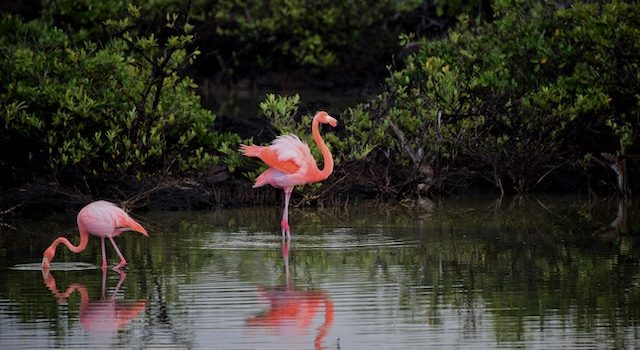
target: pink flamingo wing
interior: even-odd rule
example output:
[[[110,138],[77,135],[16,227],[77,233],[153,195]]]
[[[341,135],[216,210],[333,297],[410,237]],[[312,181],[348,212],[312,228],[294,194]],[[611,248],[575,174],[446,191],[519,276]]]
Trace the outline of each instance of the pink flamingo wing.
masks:
[[[281,171],[289,173],[305,174],[311,166],[315,166],[315,160],[311,154],[310,150],[307,144],[303,143],[295,134],[288,134],[286,135],[278,136],[267,149],[271,150],[277,154],[277,161],[281,164],[287,162],[297,164],[297,171],[284,171],[270,164],[269,165]]]
[[[116,206],[117,211],[113,212],[114,217],[114,221],[116,229],[120,229],[123,231],[136,231],[141,233],[144,235],[149,236],[145,228],[132,218],[123,210]]]
[[[260,159],[266,164],[270,167],[280,171],[286,173],[292,174],[297,172],[301,167],[295,162],[291,160],[280,160],[278,157],[278,152],[267,147],[262,150],[260,154]]]

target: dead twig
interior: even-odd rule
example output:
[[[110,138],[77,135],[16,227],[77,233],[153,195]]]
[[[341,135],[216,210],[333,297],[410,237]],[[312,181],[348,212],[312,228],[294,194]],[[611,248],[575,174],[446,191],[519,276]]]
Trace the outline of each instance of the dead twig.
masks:
[[[0,213],[0,228],[4,227],[9,228],[15,230],[16,228],[12,225],[6,222],[5,223],[4,216],[11,213],[12,213],[17,209],[22,206],[26,203],[26,200],[7,209],[1,210]]]

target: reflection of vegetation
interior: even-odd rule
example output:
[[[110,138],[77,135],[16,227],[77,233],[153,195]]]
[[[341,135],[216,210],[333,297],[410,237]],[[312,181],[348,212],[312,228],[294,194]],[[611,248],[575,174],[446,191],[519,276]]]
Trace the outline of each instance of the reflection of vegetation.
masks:
[[[391,207],[387,213],[364,206],[316,212],[300,211],[295,214],[302,218],[290,252],[290,272],[296,287],[302,290],[323,289],[335,299],[336,312],[340,312],[340,293],[332,293],[331,286],[340,285],[341,293],[359,293],[377,296],[369,301],[379,310],[392,309],[394,317],[436,328],[443,327],[451,310],[459,317],[464,332],[473,335],[489,317],[499,342],[524,341],[534,318],[541,329],[558,326],[554,323],[562,319],[562,327],[591,334],[603,325],[614,325],[606,336],[625,347],[625,331],[640,320],[640,288],[636,282],[640,278],[638,240],[628,235],[600,236],[598,226],[592,224],[595,218],[605,223],[615,217],[616,205],[612,206],[607,220],[602,213],[602,207],[587,207],[569,202],[541,200],[511,205],[496,206],[481,202],[463,205],[449,204],[427,217],[415,218]],[[284,272],[277,224],[278,208],[259,208],[190,213],[149,213],[150,238],[142,240],[132,236],[122,236],[122,247],[131,258],[125,292],[128,299],[149,299],[148,324],[171,324],[177,334],[182,329],[177,320],[189,312],[189,302],[184,295],[185,286],[199,284],[214,275],[243,287],[247,284],[276,285],[283,282]],[[35,272],[9,271],[0,275],[0,295],[18,303],[23,321],[43,318],[56,319],[59,309],[52,298],[42,299],[48,292]],[[27,260],[7,254],[13,247],[34,246],[32,257],[39,256],[50,237],[36,237],[26,233],[14,243],[2,234],[0,258],[4,265]],[[98,285],[99,279],[94,271],[55,274],[59,287],[80,282],[89,286]],[[93,250],[81,260],[99,262],[99,245],[95,239],[90,244]],[[19,231],[38,232],[43,230],[24,226]],[[330,217],[337,217],[333,228],[327,228]],[[630,227],[635,227],[637,218],[629,218]],[[72,296],[68,305],[78,305]],[[384,242],[403,242],[397,245],[388,245]],[[630,211],[638,207],[632,203]]]
[[[472,300],[481,297],[494,314],[498,339],[509,340],[522,340],[525,332],[524,321],[528,316],[540,316],[540,327],[545,328],[545,316],[563,315],[576,329],[591,332],[599,323],[614,324],[640,319],[640,310],[633,306],[640,302],[640,291],[634,281],[639,275],[637,263],[640,255],[624,247],[637,244],[637,240],[622,236],[607,242],[592,236],[593,229],[566,213],[545,211],[542,207],[528,206],[513,208],[494,213],[479,210],[471,215],[441,217],[434,226],[426,226],[422,238],[427,248],[422,273],[415,277],[426,285],[445,286],[444,294],[452,297],[465,295]],[[466,304],[459,304],[460,310],[466,310]],[[572,228],[566,229],[570,221]],[[463,290],[455,289],[458,284]]]

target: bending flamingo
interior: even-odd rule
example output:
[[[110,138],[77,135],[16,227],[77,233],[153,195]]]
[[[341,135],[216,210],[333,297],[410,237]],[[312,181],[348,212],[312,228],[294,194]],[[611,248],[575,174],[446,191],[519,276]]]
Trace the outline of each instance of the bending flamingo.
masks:
[[[105,237],[110,240],[116,252],[120,258],[120,263],[114,268],[119,269],[128,263],[118,248],[113,238],[125,231],[136,231],[148,237],[147,231],[124,211],[111,202],[103,201],[96,201],[87,205],[81,209],[77,216],[77,224],[80,235],[80,242],[78,246],[74,246],[69,240],[63,237],[56,238],[50,246],[44,252],[42,263],[43,268],[48,269],[55,255],[57,246],[62,243],[68,247],[73,253],[79,253],[85,250],[88,244],[89,234],[100,237],[101,241],[102,255],[102,269],[106,269],[107,265],[105,246]]]
[[[323,155],[324,165],[322,171],[318,168],[307,144],[303,143],[296,135],[290,134],[279,136],[269,146],[241,145],[240,152],[246,156],[259,158],[270,167],[255,180],[254,188],[268,184],[284,190],[285,200],[281,225],[282,235],[290,239],[290,227],[288,223],[288,209],[290,197],[294,186],[321,181],[329,177],[333,171],[333,158],[328,148],[319,133],[319,123],[328,124],[335,128],[338,122],[325,111],[320,111],[313,117],[312,128],[312,133],[314,140]]]

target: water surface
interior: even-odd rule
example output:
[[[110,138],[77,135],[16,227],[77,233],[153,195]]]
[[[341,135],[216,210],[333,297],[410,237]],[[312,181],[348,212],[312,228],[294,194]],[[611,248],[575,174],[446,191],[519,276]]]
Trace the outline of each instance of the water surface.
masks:
[[[252,208],[196,212],[151,212],[133,213],[150,231],[149,239],[130,232],[116,239],[130,264],[122,271],[100,270],[100,241],[93,238],[82,255],[60,250],[49,274],[37,268],[43,250],[55,236],[65,232],[72,241],[78,241],[73,213],[15,223],[16,229],[0,231],[0,348],[12,349],[62,348],[295,349],[349,349],[496,348],[636,348],[640,346],[640,287],[637,204],[618,205],[615,201],[592,202],[575,198],[535,198],[497,202],[492,198],[449,199],[432,213],[372,203],[338,208],[292,210],[291,220],[293,240],[285,245],[279,236],[279,208]],[[119,262],[112,250],[107,250],[111,266]]]

